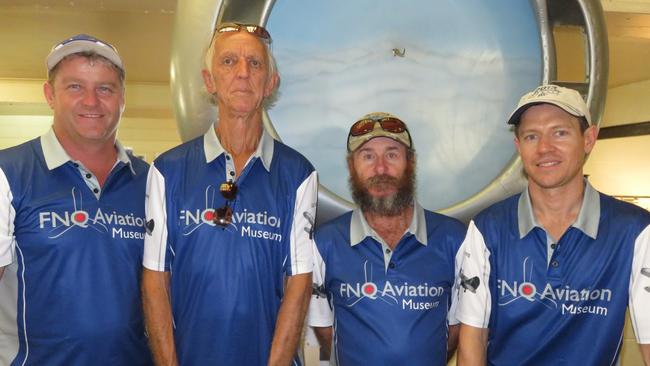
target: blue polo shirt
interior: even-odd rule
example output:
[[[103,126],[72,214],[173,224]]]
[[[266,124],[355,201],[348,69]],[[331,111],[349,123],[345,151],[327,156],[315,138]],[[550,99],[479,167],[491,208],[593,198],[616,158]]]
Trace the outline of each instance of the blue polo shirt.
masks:
[[[576,222],[559,238],[549,238],[545,230],[535,220],[527,191],[496,204],[479,214],[471,223],[464,243],[460,277],[464,281],[456,316],[462,323],[481,328],[489,328],[488,363],[494,365],[609,365],[616,364],[622,343],[626,309],[629,308],[638,343],[650,343],[650,214],[645,210],[597,192],[586,181],[583,202]]]
[[[51,130],[44,136],[0,152],[0,267],[6,267],[0,283],[0,365],[150,365],[151,361],[145,335],[139,286],[144,236],[144,197],[148,165],[128,154],[117,142],[118,159],[101,189],[96,178],[78,161],[71,160]]]
[[[219,190],[220,184],[235,177],[233,158],[221,147],[214,128],[210,128],[205,135],[174,148],[156,159],[149,173],[147,211],[150,231],[145,240],[144,266],[150,270],[171,272],[171,297],[177,355],[181,365],[265,365],[268,361],[276,322],[283,295],[286,276],[311,272],[313,267],[313,244],[310,236],[316,207],[317,177],[312,165],[300,154],[274,139],[264,130],[257,148],[236,181],[237,195],[229,204],[233,211],[233,223],[223,228],[212,223],[214,211],[227,203]]]
[[[393,251],[367,223],[361,211],[357,209],[343,215],[320,227],[315,234],[317,249],[313,279],[317,294],[312,297],[308,321],[311,326],[334,326],[333,353],[338,365],[446,365],[448,325],[456,323],[449,313],[455,276],[455,257],[465,234],[465,226],[457,220],[425,210],[416,202],[411,224]]]

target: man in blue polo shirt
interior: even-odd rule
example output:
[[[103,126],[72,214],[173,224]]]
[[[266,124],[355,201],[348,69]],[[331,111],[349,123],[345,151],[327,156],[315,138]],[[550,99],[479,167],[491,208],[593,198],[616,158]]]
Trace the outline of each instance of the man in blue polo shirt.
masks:
[[[616,365],[622,343],[626,309],[628,308],[645,363],[650,364],[650,238],[650,212],[597,192],[582,175],[585,158],[596,142],[598,128],[592,124],[588,108],[578,92],[554,85],[543,85],[523,96],[508,121],[514,127],[515,141],[528,181],[527,190],[494,205],[479,214],[471,223],[462,247],[459,301],[457,316],[461,323],[458,365],[557,365]]]
[[[53,111],[53,127],[41,137],[0,152],[0,365],[150,365],[151,359],[146,341],[139,289],[140,263],[142,259],[144,228],[144,200],[147,164],[126,152],[116,139],[116,131],[124,105],[124,69],[122,60],[113,46],[87,35],[77,35],[56,45],[47,57],[48,80],[44,86],[45,99]]]
[[[215,31],[206,55],[206,68],[203,72],[205,85],[218,107],[218,121],[202,136],[169,151],[155,160],[148,178],[147,226],[149,233],[145,240],[143,286],[145,314],[155,360],[162,365],[290,365],[294,357],[310,295],[313,260],[311,233],[316,208],[317,176],[311,164],[300,154],[271,137],[262,124],[263,106],[279,84],[269,46],[271,39],[265,28],[255,25],[229,23],[220,25]]]
[[[331,221],[318,229],[315,236],[316,248],[314,274],[314,290],[309,315],[309,321],[323,347],[328,350],[333,339],[333,355],[338,365],[445,365],[449,356],[455,348],[458,327],[450,316],[451,299],[455,276],[455,256],[465,234],[465,226],[456,220],[424,209],[414,200],[415,182],[415,155],[410,134],[405,124],[396,117],[385,113],[372,113],[363,117],[352,125],[348,137],[348,164],[352,196],[358,208]]]

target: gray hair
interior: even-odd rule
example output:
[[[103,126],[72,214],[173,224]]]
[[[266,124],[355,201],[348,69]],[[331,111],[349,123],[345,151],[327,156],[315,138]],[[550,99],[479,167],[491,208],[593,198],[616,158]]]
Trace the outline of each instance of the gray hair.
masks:
[[[216,40],[220,33],[215,32],[208,47],[206,49],[203,56],[205,69],[212,75],[212,63],[214,55]],[[276,61],[269,44],[260,40],[259,40],[264,46],[267,58],[267,66],[269,81],[276,73],[279,77],[279,74]],[[280,79],[278,77],[278,81],[269,96],[264,98],[263,103],[264,108],[269,109],[274,106],[279,96]],[[212,103],[216,105],[216,101],[213,95],[209,95],[209,98]]]

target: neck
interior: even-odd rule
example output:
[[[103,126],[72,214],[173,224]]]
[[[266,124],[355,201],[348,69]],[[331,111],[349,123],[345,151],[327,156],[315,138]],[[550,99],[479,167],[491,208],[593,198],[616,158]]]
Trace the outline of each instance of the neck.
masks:
[[[233,157],[236,171],[236,176],[239,176],[250,156],[254,154],[261,138],[263,130],[261,115],[236,118],[229,118],[226,116],[221,116],[215,128],[215,131],[222,147]]]
[[[114,138],[100,144],[94,143],[83,144],[75,143],[64,138],[60,138],[57,134],[60,143],[68,155],[74,160],[80,161],[98,180],[100,186],[103,186],[109,174],[117,159],[117,151]]]
[[[370,212],[363,212],[364,217],[369,225],[386,243],[390,248],[394,250],[399,241],[410,225],[414,214],[414,207],[412,206],[405,209],[397,215],[393,216],[386,216],[380,215]]]
[[[529,184],[529,193],[534,214],[537,220],[552,236],[555,240],[559,240],[568,227],[574,223],[580,211],[582,205],[584,194],[584,183],[582,179],[576,179],[574,182],[558,188],[550,189],[545,189],[533,184]]]

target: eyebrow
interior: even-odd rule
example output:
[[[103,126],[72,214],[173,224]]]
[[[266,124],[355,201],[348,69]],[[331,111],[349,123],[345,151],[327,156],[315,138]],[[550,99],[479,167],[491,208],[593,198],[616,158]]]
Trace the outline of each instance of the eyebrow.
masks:
[[[380,153],[382,153],[390,151],[399,151],[399,146],[390,146],[381,151],[377,152]],[[368,147],[363,147],[357,150],[358,153],[365,152],[375,152],[375,150]]]

